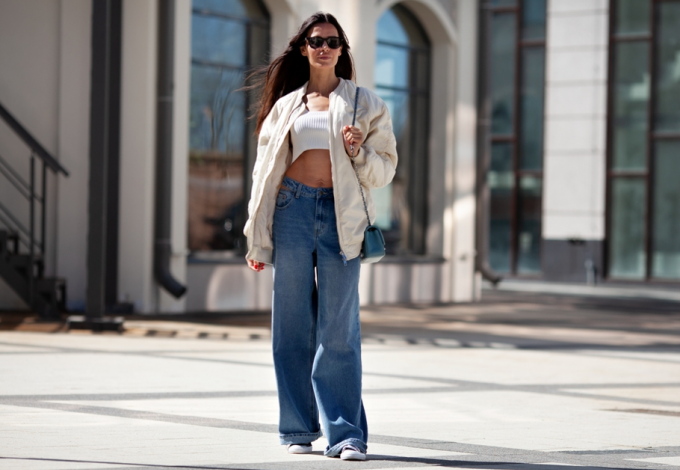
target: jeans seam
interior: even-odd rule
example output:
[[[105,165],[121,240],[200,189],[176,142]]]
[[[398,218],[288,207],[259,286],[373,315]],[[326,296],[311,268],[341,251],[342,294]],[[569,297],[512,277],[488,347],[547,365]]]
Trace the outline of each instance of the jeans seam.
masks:
[[[313,367],[315,354],[314,346],[317,325],[315,321],[315,328],[311,329],[310,334],[310,371],[313,371]],[[314,415],[315,393],[310,379],[310,386],[312,390],[310,402],[310,414],[313,418]],[[318,303],[317,305],[317,313],[318,311]],[[317,316],[317,322],[318,320],[318,314]]]

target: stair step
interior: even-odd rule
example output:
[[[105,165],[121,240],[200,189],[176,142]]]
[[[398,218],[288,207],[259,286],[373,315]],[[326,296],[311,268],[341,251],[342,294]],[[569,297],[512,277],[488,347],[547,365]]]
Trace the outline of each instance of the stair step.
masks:
[[[66,311],[66,279],[57,277],[42,277],[43,269],[43,258],[39,255],[5,253],[0,258],[0,275],[11,288],[25,301],[29,304],[31,309],[40,315],[41,320],[60,319],[60,312]],[[31,297],[31,284],[33,293]]]
[[[35,280],[35,288],[40,292],[45,292],[54,291],[61,288],[66,285],[66,280],[63,278],[40,278]]]
[[[18,253],[19,243],[19,238],[17,233],[9,230],[4,229],[0,231],[0,254],[11,253],[15,254]],[[10,249],[10,242],[13,245]]]
[[[11,253],[7,256],[7,260],[10,265],[16,268],[25,268],[32,265],[31,259],[34,265],[42,263],[42,257],[39,255],[33,255],[32,259],[30,254],[15,254]]]
[[[42,296],[45,301],[51,305],[53,309],[60,310],[66,310],[66,280],[63,278],[53,277],[51,278],[40,278],[35,280],[35,286],[37,294]]]

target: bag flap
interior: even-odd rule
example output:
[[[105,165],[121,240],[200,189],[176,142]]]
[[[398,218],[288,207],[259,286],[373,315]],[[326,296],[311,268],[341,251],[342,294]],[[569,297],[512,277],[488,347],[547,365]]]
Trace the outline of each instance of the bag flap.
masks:
[[[381,230],[377,227],[372,225],[368,225],[365,231],[366,232],[368,232],[377,233],[377,237],[378,235],[381,243],[384,247],[385,243],[384,237]]]

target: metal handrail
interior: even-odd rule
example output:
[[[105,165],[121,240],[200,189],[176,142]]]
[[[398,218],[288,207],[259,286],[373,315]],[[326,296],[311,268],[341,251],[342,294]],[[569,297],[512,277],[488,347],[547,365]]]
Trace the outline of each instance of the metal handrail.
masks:
[[[9,164],[0,154],[0,173],[4,175],[7,180],[18,190],[25,199],[29,199],[31,190],[30,186]],[[39,195],[35,195],[36,201],[41,202],[42,204],[42,199]]]
[[[19,238],[19,240],[26,248],[30,248],[31,235],[30,230],[23,225],[20,221],[18,221],[6,207],[0,203],[0,221],[9,229],[15,231]],[[40,243],[33,238],[33,242],[35,246],[40,247]],[[29,241],[24,241],[24,237]]]
[[[13,233],[16,235],[18,243],[22,244],[28,248],[30,246],[28,242],[24,241],[23,237],[22,239],[22,234],[15,230],[12,223],[8,222],[6,216],[3,215],[2,211],[0,211],[0,223],[1,223],[7,227],[11,232],[9,233]]]
[[[37,278],[43,277],[42,264],[37,262],[39,258],[45,257],[46,228],[47,190],[47,169],[51,170],[56,175],[61,173],[68,177],[68,172],[9,112],[5,107],[0,104],[0,117],[30,149],[30,169],[28,182],[6,161],[0,157],[0,173],[29,201],[28,227],[24,226],[12,212],[0,202],[0,223],[15,231],[17,235],[18,242],[27,246],[30,262],[27,268],[28,272],[27,280],[28,294],[27,300],[30,306],[34,304],[37,279],[35,269],[37,267]],[[41,168],[36,168],[36,158],[40,159]],[[35,190],[38,183],[40,187],[39,193]],[[38,172],[41,181],[36,181]],[[40,204],[40,208],[36,208],[36,203]],[[36,215],[40,224],[36,224]],[[25,243],[24,238],[29,239]]]
[[[66,176],[69,176],[69,172],[25,129],[9,112],[0,102],[0,116],[7,124],[23,141],[26,145],[30,147],[34,154],[39,158],[55,173],[62,173]]]

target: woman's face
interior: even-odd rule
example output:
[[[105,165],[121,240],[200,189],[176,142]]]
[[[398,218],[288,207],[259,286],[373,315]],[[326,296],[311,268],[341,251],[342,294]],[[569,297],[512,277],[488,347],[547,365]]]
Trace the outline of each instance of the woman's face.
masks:
[[[315,49],[306,41],[301,48],[302,55],[307,57],[311,67],[320,68],[333,68],[335,67],[342,52],[343,46],[336,49],[331,49],[325,41],[322,46]],[[320,23],[313,26],[308,32],[307,37],[319,37],[326,38],[339,36],[337,29],[331,23]]]

